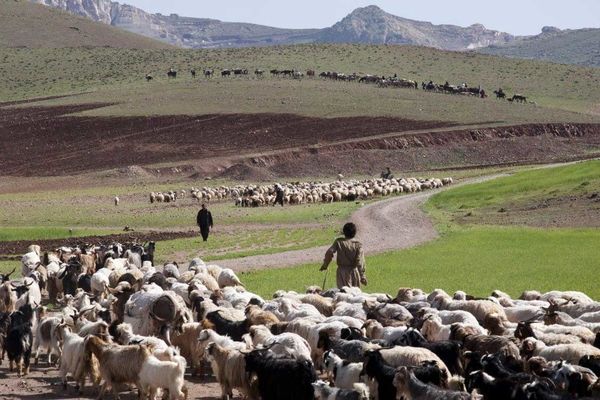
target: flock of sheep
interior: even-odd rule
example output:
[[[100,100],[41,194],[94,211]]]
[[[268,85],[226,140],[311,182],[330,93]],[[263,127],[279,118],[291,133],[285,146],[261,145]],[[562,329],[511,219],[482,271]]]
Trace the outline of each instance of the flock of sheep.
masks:
[[[453,179],[449,177],[441,179],[437,178],[410,178],[397,178],[386,179],[382,178],[362,180],[340,180],[328,183],[318,182],[302,182],[268,185],[244,185],[196,188],[192,187],[189,191],[191,198],[199,202],[208,202],[229,199],[234,201],[236,206],[254,207],[274,205],[276,199],[278,186],[283,192],[283,203],[291,205],[318,203],[328,203],[344,201],[367,200],[376,197],[386,196],[395,194],[416,192],[429,189],[439,188],[453,183]],[[170,203],[186,197],[188,191],[184,190],[163,192],[150,192],[150,203],[160,202]]]
[[[101,396],[111,388],[116,398],[123,383],[137,388],[142,398],[155,398],[161,393],[171,399],[185,399],[190,385],[185,374],[212,373],[221,386],[223,399],[232,398],[234,389],[249,399],[363,400],[370,399],[570,399],[599,396],[600,352],[600,304],[581,292],[524,292],[517,300],[498,290],[485,298],[474,298],[461,291],[450,295],[439,288],[429,293],[418,289],[400,288],[395,297],[382,293],[366,293],[357,288],[329,289],[311,287],[304,293],[277,291],[270,300],[248,291],[233,271],[193,259],[185,270],[173,263],[157,268],[152,263],[154,246],[117,245],[83,248],[63,248],[42,254],[38,245],[22,257],[22,279],[10,280],[10,274],[0,276],[0,343],[7,354],[12,372],[15,364],[19,375],[27,375],[32,354],[37,366],[40,351],[47,352],[47,363],[58,366],[65,391],[69,376],[81,393],[87,380]],[[40,305],[45,291],[53,302],[62,304],[61,312],[50,314]]]

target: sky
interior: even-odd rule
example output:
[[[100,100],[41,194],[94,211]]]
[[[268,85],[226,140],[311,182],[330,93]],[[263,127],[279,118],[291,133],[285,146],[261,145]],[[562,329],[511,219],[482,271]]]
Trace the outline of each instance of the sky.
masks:
[[[331,26],[356,8],[373,4],[377,5],[389,13],[407,18],[432,22],[436,24],[452,24],[464,26],[479,22],[488,28],[519,35],[531,35],[539,33],[543,26],[554,26],[564,29],[568,28],[572,29],[588,27],[600,28],[600,0],[408,0],[297,0],[293,1],[281,0],[208,0],[119,0],[148,11],[166,14],[176,13],[183,16],[211,18],[232,22],[246,22],[286,28],[321,28]]]

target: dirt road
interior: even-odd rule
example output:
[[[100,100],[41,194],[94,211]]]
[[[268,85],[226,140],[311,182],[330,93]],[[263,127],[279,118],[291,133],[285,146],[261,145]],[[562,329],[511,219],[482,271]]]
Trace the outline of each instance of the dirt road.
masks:
[[[422,205],[433,195],[441,190],[430,190],[423,192],[399,196],[371,204],[361,208],[352,215],[350,220],[358,226],[358,239],[362,241],[366,254],[372,254],[409,248],[428,242],[439,236],[431,221],[421,209]],[[261,255],[229,260],[222,260],[215,263],[221,266],[231,268],[236,271],[246,271],[273,268],[291,267],[296,265],[312,263],[319,264],[328,248],[328,243],[321,247],[286,252],[268,255]],[[494,179],[503,175],[494,175],[468,180],[457,185],[447,187],[442,190],[467,184],[472,184]]]

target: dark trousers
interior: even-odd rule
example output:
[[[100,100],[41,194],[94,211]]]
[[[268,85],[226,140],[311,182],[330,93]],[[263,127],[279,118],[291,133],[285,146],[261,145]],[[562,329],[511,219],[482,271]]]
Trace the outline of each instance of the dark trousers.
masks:
[[[201,226],[200,231],[201,235],[203,239],[203,241],[207,241],[209,234],[209,228],[202,228]]]

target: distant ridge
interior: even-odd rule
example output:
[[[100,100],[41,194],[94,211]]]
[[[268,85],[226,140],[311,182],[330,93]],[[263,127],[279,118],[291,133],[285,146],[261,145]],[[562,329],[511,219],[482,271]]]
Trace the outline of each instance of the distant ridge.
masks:
[[[566,64],[600,67],[600,29],[595,28],[572,30],[563,30],[553,27],[544,27],[541,34],[520,39],[504,45],[491,46],[480,50],[482,53],[528,59],[537,59]]]
[[[449,50],[462,50],[473,49],[493,44],[505,43],[515,39],[512,35],[487,29],[478,23],[466,28],[450,25],[434,25],[428,22],[415,21],[395,16],[384,11],[375,5],[357,9],[332,27],[324,29],[285,29],[245,23],[225,22],[212,19],[184,17],[174,14],[169,15],[153,14],[132,6],[107,0],[30,0],[108,24],[178,46],[196,48],[260,46],[322,42],[420,45]]]
[[[326,28],[319,33],[319,40],[325,42],[344,42],[378,44],[401,44],[427,46],[447,50],[466,50],[479,48],[495,44],[503,44],[515,40],[514,36],[507,33],[486,29],[483,25],[475,24],[465,28],[453,25],[435,25],[429,22],[416,21],[399,17],[388,13],[376,6],[369,6],[354,10],[353,12],[330,28]]]

